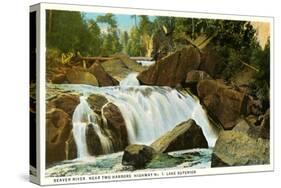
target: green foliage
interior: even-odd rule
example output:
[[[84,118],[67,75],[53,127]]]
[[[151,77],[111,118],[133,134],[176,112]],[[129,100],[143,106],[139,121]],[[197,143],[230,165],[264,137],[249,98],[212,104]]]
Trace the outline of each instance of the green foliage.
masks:
[[[109,13],[105,14],[107,15],[102,16],[98,16],[97,18],[97,22],[101,23],[105,23],[109,25],[111,28],[117,28],[117,23],[113,14]]]
[[[269,39],[264,49],[259,48],[258,51],[257,49],[251,59],[254,63],[259,69],[259,71],[256,75],[254,84],[255,88],[254,89],[254,93],[256,93],[256,96],[262,101],[264,109],[264,111],[269,107],[270,101],[269,102],[270,98],[270,44]]]
[[[48,10],[47,13],[47,48],[56,48],[64,52],[81,50],[80,51],[87,49],[87,45],[85,45],[89,37],[89,33],[87,29],[87,25],[82,18],[79,12],[66,11]]]
[[[130,37],[127,44],[126,48],[126,52],[131,56],[142,56],[141,51],[141,41],[140,34],[139,30],[135,27],[133,27],[130,32]]]

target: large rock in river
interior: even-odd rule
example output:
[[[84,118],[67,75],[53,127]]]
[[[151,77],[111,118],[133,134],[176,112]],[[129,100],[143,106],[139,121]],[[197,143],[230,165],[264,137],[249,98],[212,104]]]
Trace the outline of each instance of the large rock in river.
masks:
[[[202,102],[206,107],[208,111],[215,119],[219,120],[225,130],[231,129],[235,126],[241,115],[247,113],[247,108],[248,98],[246,94],[235,90],[218,81],[214,80],[203,80],[198,83],[197,87],[197,91],[198,95]]]
[[[237,166],[254,165],[269,164],[270,160],[269,153],[269,141],[261,138],[255,138],[251,137],[245,133],[232,130],[233,131],[222,131],[219,136],[216,142],[213,153],[212,158],[211,167]]]
[[[124,119],[118,107],[112,103],[107,103],[103,108],[102,110],[103,116],[106,119],[103,121],[106,121],[104,127],[108,129],[111,133],[114,145],[113,144],[114,150],[115,151],[119,151],[124,149],[128,144],[128,137],[125,120]]]
[[[124,165],[128,165],[132,166],[136,168],[144,168],[146,164],[150,162],[156,155],[156,154],[155,150],[151,147],[145,145],[141,145],[133,144],[134,145],[130,145],[125,148],[122,160],[122,164]]]
[[[67,159],[66,154],[66,142],[68,139],[71,132],[72,128],[71,120],[69,115],[61,109],[54,108],[48,111],[47,110],[46,119],[46,162],[47,166],[49,164]]]
[[[98,94],[91,94],[87,99],[87,101],[91,108],[94,112],[100,115],[101,113],[102,108],[107,102],[108,104],[108,102],[107,98],[102,95]]]
[[[189,121],[183,122],[178,125],[172,130],[168,132],[162,136],[150,145],[158,152],[168,152],[187,149],[198,148],[208,148],[208,144],[206,139],[200,126],[198,126],[194,120],[190,119]]]
[[[200,51],[196,48],[192,46],[187,46],[189,47],[184,48],[161,59],[151,66],[146,70],[140,73],[137,78],[141,83],[146,85],[150,85],[169,86],[174,87],[178,84],[180,84],[185,81],[187,73],[192,70],[198,70],[200,63]]]
[[[136,63],[136,62],[132,60],[127,56],[123,54],[118,54],[112,55],[113,59],[101,63],[101,65],[106,73],[116,80],[120,82],[122,80],[129,74],[132,72],[140,72],[145,69],[140,65]]]
[[[84,71],[71,69],[67,71],[66,77],[69,82],[69,83],[74,84],[84,84],[98,86],[98,82],[95,76],[92,74],[88,72]]]
[[[119,85],[119,82],[113,78],[106,72],[105,71],[103,67],[99,64],[97,63],[95,63],[87,70],[91,73],[97,78],[99,85],[100,86],[108,86]]]

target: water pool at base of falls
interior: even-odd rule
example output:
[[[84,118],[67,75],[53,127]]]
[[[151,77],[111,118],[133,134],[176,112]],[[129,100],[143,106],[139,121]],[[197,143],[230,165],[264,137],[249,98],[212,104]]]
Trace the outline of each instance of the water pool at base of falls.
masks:
[[[121,152],[100,156],[93,158],[88,158],[63,161],[54,165],[46,170],[46,177],[62,177],[82,175],[91,175],[112,173],[125,172],[150,172],[155,170],[176,169],[188,168],[189,169],[194,169],[211,168],[211,161],[212,149],[210,148],[208,149],[195,149],[178,151],[167,153],[172,156],[173,156],[175,160],[181,160],[178,162],[171,161],[173,162],[166,161],[160,166],[153,166],[145,168],[146,169],[136,170],[129,166],[123,166],[121,162],[122,160],[123,152]]]

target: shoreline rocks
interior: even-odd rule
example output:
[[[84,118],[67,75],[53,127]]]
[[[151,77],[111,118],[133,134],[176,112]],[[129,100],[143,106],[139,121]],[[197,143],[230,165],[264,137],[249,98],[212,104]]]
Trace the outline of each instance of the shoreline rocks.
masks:
[[[218,167],[235,166],[256,165],[269,164],[270,160],[269,155],[269,145],[270,147],[269,141],[261,138],[255,138],[251,137],[245,133],[232,130],[233,131],[222,131],[219,136],[214,149],[212,157],[211,167]]]
[[[200,99],[203,104],[211,114],[213,116],[215,116],[215,119],[219,120],[221,124],[225,130],[231,130],[236,124],[241,115],[247,114],[247,109],[248,99],[245,93],[237,91],[226,85],[216,80],[203,80],[198,83],[197,88],[197,92]]]

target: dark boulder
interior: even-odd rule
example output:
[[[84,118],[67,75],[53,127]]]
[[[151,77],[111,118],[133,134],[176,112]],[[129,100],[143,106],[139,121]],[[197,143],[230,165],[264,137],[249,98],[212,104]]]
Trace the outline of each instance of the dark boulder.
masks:
[[[153,159],[156,154],[155,150],[151,147],[145,145],[141,145],[133,144],[134,145],[130,145],[125,148],[122,160],[122,164],[132,166],[137,169],[144,168],[146,165],[148,163]]]
[[[106,121],[107,122],[102,122],[106,125],[103,126],[106,127],[111,133],[114,145],[113,144],[114,150],[115,151],[119,151],[124,149],[128,144],[128,138],[125,120],[124,119],[118,107],[112,103],[107,103],[103,108],[103,115]]]
[[[98,81],[100,87],[101,86],[110,86],[119,85],[119,82],[113,78],[106,72],[105,71],[103,67],[99,64],[98,63],[94,63],[88,70],[89,72],[95,76]]]
[[[102,147],[100,139],[95,130],[92,124],[89,124],[86,129],[86,142],[88,151],[91,156],[102,155],[100,154],[105,154]]]
[[[199,70],[193,70],[189,72],[188,72],[186,76],[185,83],[196,83],[202,80],[211,79],[212,79],[210,75],[203,71]]]
[[[140,73],[137,78],[142,84],[149,85],[169,86],[173,87],[184,82],[186,78],[187,73],[192,70],[198,70],[200,63],[200,51],[196,48],[192,46],[187,46],[189,47],[184,48],[173,53],[161,59],[147,69]]]
[[[199,148],[208,148],[208,144],[200,126],[198,126],[194,120],[191,119],[178,125],[172,130],[168,132],[162,136],[150,145],[156,150],[154,151],[156,151],[161,153],[166,152],[182,150],[186,149]]]
[[[234,89],[218,81],[214,80],[203,80],[198,83],[197,88],[197,92],[199,97],[204,105],[212,117],[213,115],[215,119],[219,120],[221,124],[225,130],[229,130],[233,128],[237,123],[241,115],[246,114],[247,112],[248,97],[245,93],[237,91]]]
[[[75,140],[72,132],[71,132],[67,140],[66,141],[66,160],[70,160],[74,159],[78,157],[77,154],[77,148]]]

